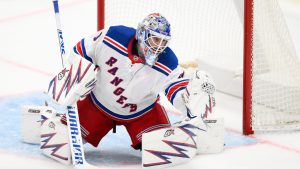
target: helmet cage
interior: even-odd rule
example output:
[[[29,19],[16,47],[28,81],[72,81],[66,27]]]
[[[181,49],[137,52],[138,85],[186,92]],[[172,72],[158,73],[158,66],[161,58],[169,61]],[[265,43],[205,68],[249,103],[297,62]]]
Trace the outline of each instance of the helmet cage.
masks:
[[[158,58],[158,57],[167,47],[171,38],[170,33],[170,27],[169,23],[161,15],[157,16],[150,15],[142,21],[139,25],[137,29],[137,32],[136,37],[138,41],[140,48],[140,53],[145,59],[146,64],[150,65],[150,66],[154,65],[154,64]]]
[[[163,52],[168,45],[169,43],[170,37],[165,35],[163,35],[151,30],[146,30],[147,37],[144,42],[147,47],[154,53],[152,54],[158,55]]]

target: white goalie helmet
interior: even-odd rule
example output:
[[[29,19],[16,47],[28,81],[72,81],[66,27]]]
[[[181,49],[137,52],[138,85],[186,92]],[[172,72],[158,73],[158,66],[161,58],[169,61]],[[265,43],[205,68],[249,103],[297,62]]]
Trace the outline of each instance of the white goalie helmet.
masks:
[[[157,13],[153,13],[144,18],[142,22],[139,23],[136,33],[136,38],[138,41],[138,47],[139,55],[145,59],[146,64],[150,65],[151,66],[155,63],[158,58],[158,57],[165,49],[168,45],[171,38],[170,29],[170,25],[166,18],[161,15],[162,14]]]

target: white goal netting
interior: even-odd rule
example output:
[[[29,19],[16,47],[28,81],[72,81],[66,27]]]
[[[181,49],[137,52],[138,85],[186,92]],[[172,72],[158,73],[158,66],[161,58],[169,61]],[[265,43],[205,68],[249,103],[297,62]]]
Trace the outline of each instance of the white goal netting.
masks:
[[[284,17],[276,0],[256,0],[254,3],[253,54],[252,91],[252,125],[254,129],[275,129],[275,130],[300,128],[300,66],[299,59],[296,54],[296,51],[290,37]]]

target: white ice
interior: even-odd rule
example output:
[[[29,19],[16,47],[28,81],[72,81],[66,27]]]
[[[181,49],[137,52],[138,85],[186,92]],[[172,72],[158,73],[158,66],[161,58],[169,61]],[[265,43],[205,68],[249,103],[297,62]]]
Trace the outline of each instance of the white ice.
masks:
[[[44,90],[50,79],[61,67],[60,57],[54,17],[51,0],[0,0],[0,74],[1,78],[0,97],[0,106],[1,122],[0,126],[6,124],[12,125],[19,121],[8,118],[5,113],[12,109],[19,108],[18,101],[14,104],[8,104],[8,100],[12,100],[38,93]],[[226,139],[229,143],[223,153],[197,156],[188,163],[172,168],[207,169],[279,169],[283,168],[292,169],[300,169],[300,132],[261,133],[246,137],[242,135],[242,99],[220,93],[217,93],[216,98],[218,100],[217,113],[225,118],[225,124],[227,135]],[[62,14],[61,16],[66,48],[68,50],[80,39],[96,31],[96,0],[65,0],[60,2]],[[110,135],[101,142],[102,147],[94,148],[87,146],[86,156],[88,161],[100,168],[141,168],[141,160],[140,153],[131,149],[129,139],[123,136],[114,135]],[[25,150],[21,151],[23,143],[19,140],[11,140],[4,143],[12,136],[5,133],[14,129],[1,127],[0,145],[0,168],[7,169],[39,168],[48,169],[53,168],[60,169],[69,168],[47,158],[39,154],[29,153]],[[282,8],[287,18],[287,22],[297,49],[300,52],[300,0],[281,0]],[[16,149],[7,149],[5,145],[14,147],[8,143],[16,144]],[[120,143],[118,139],[125,139],[125,143]],[[32,150],[39,148],[31,145]]]

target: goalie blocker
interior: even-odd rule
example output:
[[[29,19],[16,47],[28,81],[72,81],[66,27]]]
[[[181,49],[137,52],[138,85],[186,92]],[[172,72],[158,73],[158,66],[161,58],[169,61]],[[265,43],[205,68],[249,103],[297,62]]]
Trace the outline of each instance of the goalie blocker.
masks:
[[[35,144],[40,144],[43,154],[64,164],[70,164],[71,162],[70,156],[71,156],[69,143],[68,130],[66,126],[60,122],[60,115],[52,108],[45,106],[24,106],[22,110],[22,138],[24,142]],[[95,85],[96,81],[97,68],[91,63],[85,59],[79,57],[74,59],[73,64],[59,72],[50,82],[47,94],[52,98],[55,103],[66,106],[75,104],[80,99],[85,97],[92,90]],[[79,156],[84,152],[80,152]]]
[[[79,57],[74,57],[73,64],[59,72],[50,82],[47,93],[55,102],[61,105],[67,106],[72,105],[81,99],[85,98],[86,95],[89,94],[94,87],[96,83],[96,75],[99,69],[93,64],[87,60],[83,58]]]

